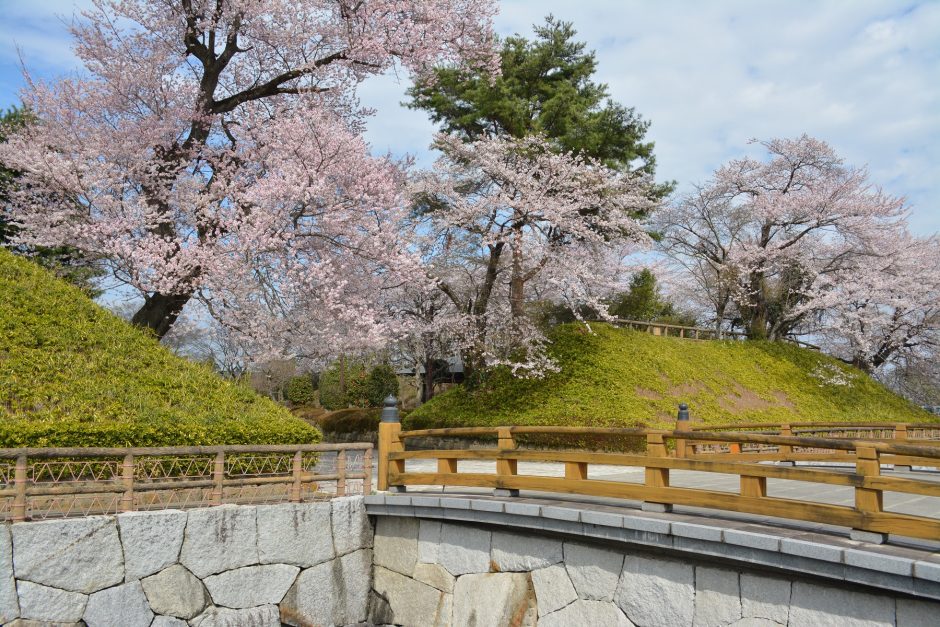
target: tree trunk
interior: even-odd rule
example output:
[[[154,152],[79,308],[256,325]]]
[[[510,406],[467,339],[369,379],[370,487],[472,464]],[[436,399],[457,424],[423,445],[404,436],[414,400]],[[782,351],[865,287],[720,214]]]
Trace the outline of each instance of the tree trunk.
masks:
[[[761,307],[755,307],[751,312],[748,322],[748,339],[755,340],[768,339],[766,313]]]
[[[516,320],[520,319],[525,316],[524,293],[523,259],[522,242],[522,230],[516,230],[514,234],[514,240],[512,250],[511,275],[510,284],[510,294],[509,294],[512,318]]]
[[[424,373],[422,381],[421,400],[422,403],[426,402],[434,397],[434,381],[435,369],[434,367],[435,361],[432,357],[425,360],[424,369]]]
[[[767,339],[768,333],[768,319],[769,315],[767,303],[766,287],[764,273],[760,271],[752,274],[749,283],[750,292],[749,299],[753,301],[742,308],[742,315],[745,319],[748,339],[755,340]]]
[[[131,320],[132,324],[152,330],[158,339],[162,339],[167,333],[178,318],[183,308],[192,296],[192,292],[180,294],[164,294],[157,292],[145,298],[144,304],[134,315]]]

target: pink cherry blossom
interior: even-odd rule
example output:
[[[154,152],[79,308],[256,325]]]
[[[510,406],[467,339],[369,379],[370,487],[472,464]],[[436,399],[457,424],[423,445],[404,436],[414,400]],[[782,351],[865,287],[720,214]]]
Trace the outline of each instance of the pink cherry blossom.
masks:
[[[529,317],[532,301],[565,301],[576,313],[584,306],[606,312],[602,299],[624,282],[627,256],[649,244],[647,235],[632,216],[650,211],[657,204],[649,198],[652,181],[646,175],[615,172],[591,160],[553,151],[545,138],[481,138],[467,144],[452,136],[439,135],[434,145],[444,153],[432,171],[416,178],[411,188],[418,207],[415,227],[416,241],[431,274],[451,305],[437,312],[451,332],[461,338],[465,366],[508,365],[517,374],[541,374],[555,367],[545,355],[545,338]]]
[[[328,353],[376,343],[387,336],[382,289],[396,286],[417,270],[417,260],[398,239],[395,226],[402,214],[402,167],[387,157],[372,157],[362,135],[367,112],[356,103],[356,86],[364,79],[398,65],[411,72],[424,72],[432,63],[473,64],[494,69],[498,61],[492,46],[493,0],[179,0],[96,0],[95,7],[71,28],[84,72],[52,83],[30,81],[23,98],[39,120],[0,147],[0,161],[24,173],[11,210],[29,244],[74,245],[104,260],[117,278],[141,292],[146,301],[133,320],[164,336],[189,300],[198,298],[232,331],[273,353],[288,350]]]

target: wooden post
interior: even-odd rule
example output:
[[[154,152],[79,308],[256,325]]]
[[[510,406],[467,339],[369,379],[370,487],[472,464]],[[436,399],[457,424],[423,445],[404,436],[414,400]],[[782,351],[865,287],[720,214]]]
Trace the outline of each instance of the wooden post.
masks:
[[[498,428],[498,443],[497,448],[501,451],[511,451],[516,449],[516,444],[509,427]],[[511,459],[498,459],[496,465],[496,472],[499,477],[513,476],[517,475],[517,460]],[[518,496],[520,490],[509,488],[498,488],[494,490],[494,496]]]
[[[684,339],[685,337],[685,330],[684,328],[680,328],[680,333],[679,337]]]
[[[134,454],[127,454],[124,458],[122,466],[122,483],[124,490],[121,497],[120,504],[120,511],[125,512],[134,511]]]
[[[221,451],[216,454],[213,467],[213,486],[210,497],[210,505],[221,505],[223,500],[224,486],[225,453]]]
[[[440,474],[456,474],[458,471],[458,460],[455,458],[442,458],[437,460],[437,472]]]
[[[16,458],[14,479],[15,489],[14,501],[12,511],[12,518],[13,522],[21,522],[26,520],[27,500],[26,488],[28,480],[27,475],[28,471],[27,456],[21,455]]]
[[[337,496],[346,496],[346,453],[345,449],[342,449],[337,452],[336,467],[337,478],[336,491]]]
[[[878,451],[869,446],[859,446],[856,450],[856,474],[865,477],[872,476],[876,477],[880,475],[880,457]],[[883,491],[878,489],[855,487],[855,508],[862,513],[879,513],[883,511]],[[887,534],[863,529],[852,529],[851,534],[851,539],[881,544],[887,540]]]
[[[401,430],[401,423],[380,423],[378,436],[379,446],[378,491],[390,490],[389,477],[389,472],[404,473],[404,462],[400,460],[393,461],[389,460],[389,454],[393,452],[400,452],[404,450],[399,434]],[[397,492],[400,486],[395,486]]]
[[[750,497],[767,497],[767,488],[766,477],[758,476],[752,476],[740,475],[740,495]]]
[[[588,464],[585,462],[565,462],[565,480],[584,480],[588,479]]]
[[[909,437],[908,428],[907,424],[896,424],[894,427],[893,438],[900,443],[906,443]],[[913,469],[911,465],[901,464],[895,464],[893,467],[894,471],[911,472]]]
[[[787,465],[794,466],[795,462],[789,459],[792,456],[793,452],[792,446],[788,445],[780,445],[778,448],[778,453],[781,461]],[[779,435],[788,437],[792,436],[792,430],[790,424],[781,425]]]
[[[389,486],[389,472],[403,473],[406,467],[403,460],[389,460],[389,454],[395,452],[402,452],[404,447],[399,436],[401,430],[400,417],[397,407],[397,399],[390,394],[384,402],[378,434],[378,483],[377,487],[379,491],[389,491],[401,492],[405,491],[404,486]]]
[[[363,451],[363,472],[364,476],[363,481],[363,495],[369,495],[372,491],[372,477],[373,455],[373,450],[371,446]]]
[[[291,487],[290,498],[290,502],[297,503],[302,502],[302,467],[303,455],[301,450],[294,453],[292,464],[292,477],[293,481]]]
[[[669,486],[669,468],[663,468],[647,467],[645,470],[645,486],[652,488],[664,488]],[[656,434],[652,433],[647,435],[647,457],[667,457],[667,452],[662,434]],[[649,501],[644,501],[641,506],[643,511],[664,512],[672,511],[672,504]]]

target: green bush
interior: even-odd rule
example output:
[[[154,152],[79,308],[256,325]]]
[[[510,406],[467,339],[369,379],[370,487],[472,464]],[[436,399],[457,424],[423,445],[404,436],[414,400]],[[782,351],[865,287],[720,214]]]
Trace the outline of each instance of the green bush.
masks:
[[[288,401],[294,405],[307,405],[313,403],[316,399],[316,391],[310,374],[300,376],[292,377],[286,386],[285,395]]]
[[[340,383],[341,362],[337,361],[320,375],[320,403],[323,408],[332,411],[348,408],[350,404],[350,390],[355,387],[354,380],[366,378],[366,370],[364,364],[355,360],[345,359],[344,372],[346,388],[343,392]]]
[[[78,289],[63,282],[31,262],[0,250],[0,447],[47,446],[149,446],[243,444],[312,443],[319,441],[319,431],[272,401],[259,396],[242,384],[222,379],[210,367],[178,357],[154,340],[149,333],[134,327],[93,303]]]
[[[361,408],[357,407],[336,411],[322,418],[319,422],[321,429],[326,433],[346,434],[351,433],[367,433],[377,431],[381,412],[380,408]]]
[[[385,398],[390,395],[398,396],[399,388],[399,382],[394,370],[389,364],[379,364],[373,368],[369,374],[366,384],[367,389],[366,394],[370,407],[381,407]]]

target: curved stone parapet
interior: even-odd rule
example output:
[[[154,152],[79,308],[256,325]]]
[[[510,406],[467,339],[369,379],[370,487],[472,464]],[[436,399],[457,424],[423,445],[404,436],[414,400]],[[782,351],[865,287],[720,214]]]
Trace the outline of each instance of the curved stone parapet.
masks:
[[[552,626],[603,625],[685,626],[736,625],[895,625],[901,627],[933,624],[940,611],[940,556],[932,546],[871,545],[820,531],[679,513],[653,513],[602,504],[546,499],[424,494],[377,494],[365,498],[367,512],[376,519],[374,589],[384,605],[374,619],[402,625],[506,624]]]

